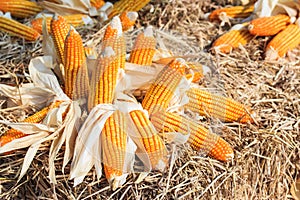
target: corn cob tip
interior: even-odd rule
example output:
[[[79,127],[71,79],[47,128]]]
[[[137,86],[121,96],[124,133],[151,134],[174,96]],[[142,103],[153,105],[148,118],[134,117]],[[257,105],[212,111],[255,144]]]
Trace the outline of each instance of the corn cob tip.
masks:
[[[111,21],[110,25],[112,29],[116,29],[117,31],[117,35],[121,36],[122,34],[122,25],[119,17],[117,16],[115,17],[111,20]]]
[[[147,26],[145,30],[144,31],[144,35],[147,37],[153,37],[153,27],[151,26]]]
[[[136,21],[138,17],[138,13],[136,12],[127,12],[126,15],[130,21]]]
[[[111,46],[107,46],[107,48],[106,46],[101,55],[104,57],[108,57],[115,56],[116,55],[112,47]]]
[[[210,156],[218,160],[226,162],[234,158],[234,153],[232,148],[231,147],[224,139],[220,138],[217,141],[217,142],[214,147],[213,147],[209,153]]]

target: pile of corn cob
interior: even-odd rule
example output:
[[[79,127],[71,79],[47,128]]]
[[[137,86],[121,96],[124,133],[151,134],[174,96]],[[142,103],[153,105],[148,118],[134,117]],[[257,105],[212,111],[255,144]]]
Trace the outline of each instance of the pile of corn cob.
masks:
[[[299,7],[300,3],[292,0],[285,1],[279,0],[268,2],[263,0],[259,0],[253,5],[235,6],[216,10],[208,14],[209,20],[213,21],[217,20],[219,21],[223,20],[225,21],[231,18],[243,18],[242,24],[238,24],[234,26],[226,33],[217,39],[212,45],[215,50],[225,53],[231,52],[233,48],[246,44],[256,36],[272,36],[272,38],[267,45],[265,49],[265,60],[276,60],[285,56],[291,50],[297,47],[300,43],[300,29]]]
[[[103,0],[80,0],[79,2],[75,0],[65,1],[56,1],[50,0],[37,3],[38,2],[27,0],[2,0],[0,3],[0,31],[8,33],[8,34],[22,38],[28,41],[36,41],[42,35],[42,22],[45,17],[48,30],[50,32],[50,23],[53,13],[59,13],[64,16],[68,23],[75,27],[79,27],[85,25],[94,23],[94,20],[89,16],[100,16],[103,21],[111,18],[116,15],[126,11],[137,11],[144,7],[149,1],[134,1],[120,0],[113,5],[110,3]],[[30,27],[15,20],[11,17],[19,19],[31,18],[35,16],[31,21]]]
[[[103,37],[99,55],[95,62],[95,66],[87,66],[87,59],[85,50],[80,36],[64,17],[56,15],[50,21],[50,32],[55,50],[55,57],[48,56],[33,58],[29,66],[31,76],[37,86],[46,88],[50,90],[49,97],[51,104],[39,112],[16,125],[7,122],[3,122],[15,128],[10,130],[0,137],[0,153],[6,152],[20,148],[17,144],[36,134],[31,128],[22,133],[22,125],[36,127],[43,124],[46,134],[31,143],[26,144],[31,147],[28,154],[29,160],[25,159],[27,168],[39,146],[45,140],[53,140],[50,150],[49,169],[51,182],[55,182],[54,160],[63,143],[66,145],[63,167],[65,167],[73,155],[70,178],[74,179],[75,185],[79,184],[94,165],[99,179],[102,174],[102,162],[106,177],[114,189],[121,186],[126,180],[128,174],[137,171],[148,172],[153,169],[163,171],[168,165],[168,143],[189,143],[195,150],[204,152],[216,159],[223,161],[229,161],[233,156],[233,150],[228,143],[218,135],[213,133],[198,121],[188,117],[186,111],[219,119],[226,122],[238,122],[242,123],[253,122],[250,112],[245,106],[231,99],[211,93],[200,88],[197,83],[203,75],[202,65],[186,61],[179,57],[167,57],[158,50],[152,27],[146,28],[144,32],[139,34],[127,60],[124,33],[133,23],[130,16],[137,14],[126,13],[120,15],[122,22],[118,16],[114,17],[106,29]],[[59,82],[51,70],[53,61],[62,66],[60,70],[63,78],[63,90],[58,86]],[[147,93],[140,104],[134,97],[134,91],[146,87]],[[138,159],[144,167],[138,170],[134,165]],[[87,118],[81,117],[82,113],[88,113]],[[26,168],[22,168],[21,176],[26,172]]]

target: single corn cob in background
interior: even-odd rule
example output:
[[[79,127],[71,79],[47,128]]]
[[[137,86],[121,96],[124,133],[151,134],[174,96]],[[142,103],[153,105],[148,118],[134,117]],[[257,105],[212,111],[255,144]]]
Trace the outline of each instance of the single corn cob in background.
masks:
[[[157,133],[156,129],[154,127],[151,122],[142,110],[134,110],[129,113],[132,121],[135,126],[136,129],[139,134],[139,136],[144,148],[148,155],[151,163],[152,168],[157,169],[162,171],[165,168],[167,160],[166,155],[167,157],[167,150],[164,144],[164,142]]]
[[[105,1],[103,0],[90,0],[91,5],[97,9],[97,10],[102,7],[105,3]]]
[[[123,112],[115,111],[107,120],[102,131],[101,136],[101,144],[103,159],[104,169],[105,175],[107,179],[112,185],[113,189],[116,189],[116,187],[120,186],[116,178],[124,174],[125,164],[125,160],[127,141],[126,126]]]
[[[55,14],[51,20],[50,27],[51,33],[57,54],[58,62],[64,64],[64,46],[65,38],[66,38],[68,34],[70,29],[70,25],[67,22],[64,17],[60,16]]]
[[[146,94],[144,100],[143,98],[142,104],[143,108],[147,110],[150,114],[154,112],[156,112],[160,110],[164,110],[168,107],[171,100],[177,87],[179,84],[183,76],[181,71],[184,66],[184,60],[180,59],[174,59],[173,61],[163,68],[161,72],[159,73],[154,81],[151,85]]]
[[[134,11],[136,12],[143,8],[144,6],[150,2],[150,0],[120,0],[115,3],[114,2],[113,8],[108,17],[111,18],[125,11]]]
[[[187,91],[187,95],[189,98],[189,102],[184,105],[185,108],[199,114],[218,118],[223,121],[227,122],[231,122],[236,121],[242,123],[253,122],[251,115],[247,112],[247,108],[243,105],[241,103],[237,102],[232,99],[210,93],[210,92],[195,88],[192,88]]]
[[[123,35],[121,22],[119,17],[114,17],[111,21],[110,25],[108,25],[105,31],[103,38],[102,47],[102,52],[107,46],[112,47],[113,51],[114,51],[118,58],[117,63],[118,61],[118,67],[121,68],[125,68],[126,54],[126,45],[125,40]]]
[[[7,17],[0,16],[0,31],[6,32],[7,33],[13,36],[16,36],[24,39],[29,41],[33,41],[37,40],[40,36],[40,34],[32,28],[22,24],[14,20],[6,18]]]
[[[64,90],[65,88],[65,94],[71,98],[75,100],[85,98],[88,96],[89,85],[88,74],[84,49],[81,37],[73,27],[72,27],[66,38],[64,46],[64,59],[65,59],[64,63],[65,79],[64,81],[65,85]]]
[[[57,108],[61,103],[61,101],[57,101],[39,111],[23,120],[22,122],[31,123],[40,123],[47,115],[50,109]],[[16,129],[11,129],[7,131],[0,137],[0,146],[2,146],[16,139],[22,138],[23,137],[28,135]]]
[[[73,15],[69,15],[63,16],[67,22],[69,24],[73,26],[74,27],[79,27],[84,25],[85,24],[84,19],[85,18],[89,17],[88,16],[83,14],[75,14]],[[39,32],[41,35],[42,33],[42,26],[43,18],[37,18],[33,20],[32,19],[31,24],[32,28]],[[50,26],[52,17],[46,17],[47,27],[49,33],[51,33],[51,31]]]
[[[130,55],[129,62],[141,65],[150,65],[152,64],[152,60],[156,50],[155,48],[156,44],[156,40],[153,35],[153,30],[151,26],[150,26],[145,29],[144,33],[140,33],[137,37],[134,45],[132,50],[131,51]]]
[[[250,16],[254,10],[254,6],[252,5],[250,6],[236,6],[225,8],[215,10],[209,15],[209,19],[210,21],[219,20],[221,15],[225,15],[232,18],[245,18]]]
[[[280,14],[275,16],[265,17],[258,18],[251,21],[248,27],[249,31],[252,35],[263,36],[271,36],[276,34],[287,27],[290,22],[290,17],[287,15]]]
[[[138,15],[138,13],[136,12],[123,12],[122,14],[121,12],[120,19],[122,26],[123,33],[124,32],[128,30],[132,27],[133,27],[137,19]]]
[[[283,30],[274,37],[268,44],[266,48],[266,59],[269,60],[275,60],[279,58],[280,57],[284,57],[288,51],[293,49],[297,47],[300,43],[300,27],[295,24],[290,24],[287,28]]]
[[[187,118],[175,113],[167,112],[159,112],[151,115],[151,121],[157,130],[163,134],[164,136],[164,132],[178,132],[184,135],[189,134],[188,142],[193,149],[206,153],[210,156],[218,160],[225,161],[233,157],[233,150],[228,143],[219,136],[211,132],[197,122],[191,119]]]
[[[5,12],[10,12],[13,17],[21,18],[25,18],[30,17],[35,15],[43,10],[44,9],[35,2],[30,1],[26,0],[1,0],[0,3],[0,11]]]
[[[240,44],[243,45],[247,44],[254,36],[250,34],[248,30],[230,30],[230,31],[221,36],[213,43],[212,47],[219,50],[224,53],[228,53],[234,48],[238,47]]]
[[[90,110],[94,107],[99,104],[112,104],[113,102],[116,85],[118,72],[119,68],[118,62],[118,58],[117,56],[111,47],[106,47],[98,59],[97,64],[95,71],[92,75],[90,85],[90,89],[88,103],[88,109]]]

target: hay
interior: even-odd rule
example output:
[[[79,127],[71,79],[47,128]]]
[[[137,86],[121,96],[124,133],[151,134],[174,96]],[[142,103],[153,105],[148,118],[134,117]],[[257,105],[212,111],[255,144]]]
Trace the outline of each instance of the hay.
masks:
[[[76,187],[72,187],[73,181],[68,181],[69,164],[64,175],[61,171],[62,154],[56,160],[58,185],[51,185],[47,177],[48,171],[48,158],[49,146],[46,142],[40,149],[29,170],[26,175],[20,182],[16,183],[26,149],[20,150],[8,155],[1,155],[0,174],[0,199],[24,198],[31,199],[142,199],[285,199],[291,199],[290,187],[299,176],[300,164],[300,137],[299,133],[300,121],[300,80],[299,53],[294,62],[283,61],[268,63],[263,61],[263,49],[269,38],[255,38],[247,45],[235,50],[228,55],[216,54],[209,50],[211,42],[219,35],[226,31],[226,27],[220,27],[216,24],[201,20],[203,13],[223,5],[229,1],[222,1],[220,5],[217,1],[186,0],[182,1],[153,1],[143,9],[137,27],[149,24],[157,27],[161,30],[168,31],[172,30],[173,35],[183,35],[187,37],[186,41],[193,47],[190,53],[200,51],[201,58],[206,57],[201,61],[215,68],[216,73],[203,82],[207,85],[215,87],[226,95],[251,106],[256,113],[256,124],[246,124],[228,123],[218,128],[218,133],[235,148],[235,157],[230,163],[223,163],[207,157],[200,156],[187,146],[177,146],[172,156],[169,169],[166,173],[151,172],[147,178],[139,184],[135,183],[136,177],[131,175],[124,186],[112,192],[104,177],[97,181],[95,171],[91,171],[82,184]],[[30,58],[37,55],[41,52],[39,43],[27,43],[0,33],[3,40],[0,45],[0,82],[15,85],[31,80],[26,79],[27,67]],[[6,109],[6,99],[0,98],[0,110],[1,118],[16,121],[35,111],[30,108],[20,111],[19,107],[12,109]],[[98,29],[94,27],[89,27],[89,31],[80,30],[84,38],[90,38]],[[0,126],[1,134],[5,131],[6,127]],[[11,41],[13,46],[7,46]]]

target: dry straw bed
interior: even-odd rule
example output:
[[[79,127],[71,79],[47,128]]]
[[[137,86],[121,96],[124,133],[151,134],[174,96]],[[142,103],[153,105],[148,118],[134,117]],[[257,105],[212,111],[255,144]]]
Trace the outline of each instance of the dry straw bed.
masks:
[[[231,97],[252,107],[256,114],[255,124],[222,123],[211,121],[212,128],[231,144],[235,152],[235,157],[231,162],[223,163],[198,154],[185,145],[167,147],[174,150],[170,157],[169,169],[164,173],[153,171],[140,183],[135,183],[137,177],[130,175],[125,185],[115,191],[111,190],[105,178],[98,180],[93,169],[79,186],[73,188],[73,181],[69,180],[69,164],[63,174],[61,170],[63,155],[59,155],[55,163],[57,170],[57,185],[50,184],[48,177],[48,164],[49,144],[45,143],[39,150],[27,173],[21,180],[17,182],[26,149],[17,151],[0,157],[0,199],[121,199],[292,199],[290,189],[299,177],[300,163],[300,137],[299,133],[300,121],[300,69],[299,58],[297,54],[293,62],[281,61],[271,63],[263,61],[263,50],[269,38],[254,38],[248,45],[236,49],[231,53],[227,55],[210,51],[211,43],[220,35],[229,29],[202,19],[205,13],[237,1],[219,1],[186,0],[182,1],[153,1],[142,10],[137,26],[152,25],[163,31],[168,31],[166,45],[179,55],[185,55],[192,60],[197,60],[211,67],[213,73],[202,81],[204,86],[215,89],[226,96]],[[8,84],[17,85],[23,82],[31,82],[27,79],[28,73],[27,66],[31,58],[40,54],[42,45],[38,42],[24,44],[21,40],[0,33],[3,39],[0,43],[0,82]],[[35,108],[14,107],[8,109],[9,99],[0,96],[0,118],[12,121],[18,121],[35,112]],[[83,29],[79,30],[84,39],[89,39],[98,29],[91,26],[89,31]],[[171,41],[177,40],[175,44],[185,44],[178,48]],[[0,134],[8,129],[1,125]]]

